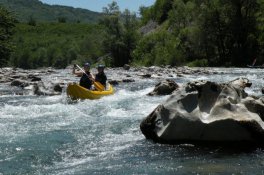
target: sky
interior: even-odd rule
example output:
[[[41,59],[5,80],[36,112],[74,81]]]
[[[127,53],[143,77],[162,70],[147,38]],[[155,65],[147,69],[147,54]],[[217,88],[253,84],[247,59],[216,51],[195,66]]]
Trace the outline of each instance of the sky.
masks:
[[[71,6],[77,8],[82,8],[92,10],[90,11],[102,12],[102,8],[105,7],[113,1],[114,0],[39,0],[42,1],[44,3],[52,5],[60,5]],[[150,6],[154,4],[155,0],[115,0],[120,8],[121,11],[124,11],[126,8],[134,12],[138,12],[140,6]]]

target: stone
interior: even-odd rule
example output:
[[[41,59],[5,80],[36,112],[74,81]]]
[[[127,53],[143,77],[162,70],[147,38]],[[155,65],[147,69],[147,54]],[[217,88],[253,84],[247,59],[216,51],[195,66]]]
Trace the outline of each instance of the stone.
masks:
[[[179,88],[179,85],[172,80],[166,80],[164,81],[163,81],[159,83],[155,86],[154,90],[148,94],[146,94],[150,96],[159,95],[168,95],[172,94],[172,92]]]
[[[44,86],[43,82],[38,82],[40,83],[34,84],[32,91],[33,89],[33,93],[34,95],[43,96],[49,96],[60,95],[60,94],[59,92],[55,92],[48,89]]]
[[[123,66],[124,71],[125,70],[129,70],[130,69],[130,65],[126,64]]]
[[[133,79],[123,79],[122,82],[126,83],[135,82],[135,80]]]
[[[219,84],[214,82],[206,81],[197,81],[189,83],[182,87],[161,104],[141,122],[140,129],[147,139],[151,139],[155,142],[161,143],[176,144],[186,143],[190,144],[195,143],[209,143],[220,144],[225,143],[229,144],[233,143],[258,144],[263,145],[264,141],[264,107],[263,98],[254,99],[243,90],[251,84],[248,79],[242,78],[226,83]]]
[[[150,20],[147,24],[139,29],[140,33],[142,33],[144,35],[148,34],[154,31],[155,31],[155,29],[159,26],[158,23],[152,20]]]
[[[15,80],[11,82],[11,86],[25,87],[29,85],[30,84],[26,81],[17,79],[18,80]]]
[[[33,82],[37,81],[41,81],[41,79],[42,78],[38,77],[35,76],[31,78],[32,83]]]
[[[141,77],[146,78],[151,78],[151,74],[147,74],[149,73],[141,75],[140,74]]]
[[[27,79],[31,79],[32,82],[39,81],[41,81],[41,78],[37,76],[40,75],[36,73],[34,74],[29,74],[27,77]]]
[[[241,88],[250,87],[251,87],[252,83],[246,78],[241,77],[236,79],[235,79],[229,82],[229,84],[230,84],[241,87]]]
[[[54,85],[53,90],[56,92],[62,92],[62,88],[63,89],[59,83],[58,83]]]
[[[118,85],[120,83],[116,80],[108,80],[108,84],[109,83],[112,85]]]

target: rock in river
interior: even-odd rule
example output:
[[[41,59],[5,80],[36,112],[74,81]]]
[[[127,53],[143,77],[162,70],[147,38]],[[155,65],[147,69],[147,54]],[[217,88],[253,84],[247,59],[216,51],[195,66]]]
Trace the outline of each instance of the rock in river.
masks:
[[[248,79],[241,79],[241,78],[230,82],[221,84],[207,81],[197,81],[189,83],[182,87],[167,99],[167,101],[160,105],[148,116],[142,121],[140,127],[142,132],[147,139],[151,139],[155,142],[172,144],[183,143],[229,143],[239,143],[237,142],[260,144],[264,144],[264,99],[260,98],[255,99],[249,96],[243,89],[251,85]]]
[[[152,96],[155,95],[168,95],[172,93],[174,91],[179,88],[178,84],[177,84],[172,80],[166,80],[164,81],[163,81],[157,84],[152,92],[151,91],[148,95]]]

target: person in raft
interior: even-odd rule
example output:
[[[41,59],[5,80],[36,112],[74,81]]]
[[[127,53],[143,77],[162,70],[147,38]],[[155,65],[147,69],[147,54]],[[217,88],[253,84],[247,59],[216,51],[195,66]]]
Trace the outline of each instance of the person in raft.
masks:
[[[81,76],[80,83],[79,82],[80,86],[81,86],[87,89],[91,89],[93,82],[93,77],[91,73],[90,72],[90,65],[89,63],[85,63],[84,66],[84,70],[86,73],[86,74],[80,71],[76,71],[76,65],[75,63],[73,67],[73,71],[72,73],[78,76]]]
[[[104,72],[104,70],[105,66],[100,64],[100,65],[97,66],[98,73],[96,74],[95,81],[101,83],[106,89],[106,84],[107,78]]]

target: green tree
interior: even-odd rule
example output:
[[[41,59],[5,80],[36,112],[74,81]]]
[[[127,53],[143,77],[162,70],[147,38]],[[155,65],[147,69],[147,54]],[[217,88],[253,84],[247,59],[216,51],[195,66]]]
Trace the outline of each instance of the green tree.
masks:
[[[2,7],[0,5],[0,67],[2,67],[6,65],[10,57],[11,52],[13,47],[10,41],[11,37],[13,34],[13,30],[12,30],[14,26],[15,20],[12,16],[11,13]]]
[[[61,23],[66,23],[67,20],[66,17],[58,17],[58,22]]]
[[[264,63],[264,1],[260,0],[258,0],[259,8],[259,9],[256,15],[257,19],[257,23],[258,35],[259,33],[257,40],[258,38],[259,48],[259,54],[257,58],[257,63],[262,62],[260,63]]]
[[[32,15],[31,15],[28,21],[28,25],[35,26],[36,26],[36,21],[33,17]]]
[[[110,53],[113,57],[113,63],[111,63],[115,66],[122,66],[125,64],[129,63],[132,59],[132,52],[136,45],[138,34],[136,30],[137,30],[137,22],[136,15],[128,10],[125,10],[124,13],[121,13],[118,6],[116,2],[112,2],[112,3],[108,5],[108,7],[103,8],[104,16],[100,23],[102,25],[105,27],[105,38],[103,42],[104,47],[106,53]]]
[[[233,45],[231,53],[232,53],[232,64],[238,66],[243,66],[251,61],[256,56],[258,49],[257,37],[258,37],[256,21],[256,17],[255,16],[256,14],[259,10],[259,5],[256,0],[246,0],[248,1],[242,0],[233,0],[231,1],[230,1],[232,9],[233,9],[231,17],[230,23]]]
[[[256,0],[247,1],[241,0],[227,0],[223,1],[217,0],[211,0],[213,1],[208,1],[205,5],[206,8],[203,8],[203,21],[200,27],[204,29],[202,32],[204,37],[203,42],[206,43],[204,49],[208,56],[213,56],[210,58],[208,57],[210,63],[216,65],[227,65],[244,66],[250,62],[257,55],[258,49],[257,34],[258,36],[256,21],[256,14],[259,10],[258,4]],[[213,49],[213,53],[209,54]]]
[[[133,53],[134,59],[134,63],[141,65],[151,66],[152,65],[181,65],[183,62],[183,56],[179,43],[180,45],[180,40],[174,36],[172,34],[165,31],[160,32],[152,33],[140,40],[136,48]]]
[[[139,10],[142,17],[143,24],[146,24],[149,20],[153,20],[159,22],[160,24],[167,20],[169,15],[169,11],[172,9],[172,5],[174,0],[156,0],[155,4],[153,6],[149,7],[145,7],[141,6]]]

